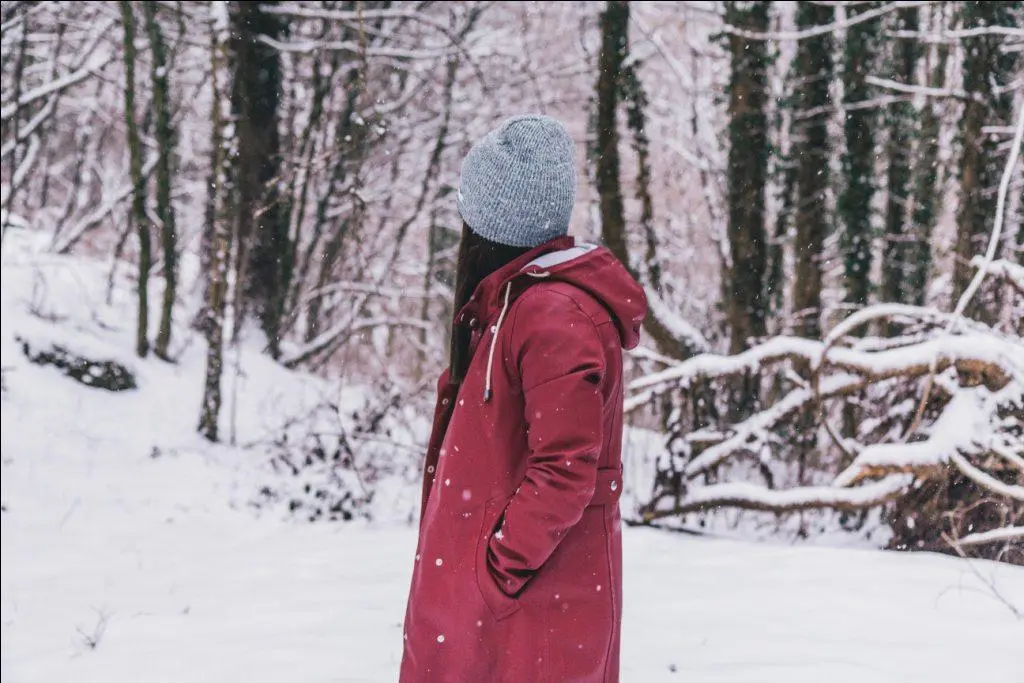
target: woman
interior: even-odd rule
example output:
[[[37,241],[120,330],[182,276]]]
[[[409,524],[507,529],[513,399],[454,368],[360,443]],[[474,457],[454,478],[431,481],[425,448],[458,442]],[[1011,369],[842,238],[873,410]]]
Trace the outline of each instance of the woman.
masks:
[[[617,682],[622,598],[620,521],[622,405],[622,349],[635,347],[647,305],[642,289],[606,248],[577,244],[567,236],[576,183],[573,143],[562,123],[544,116],[530,115],[511,118],[474,145],[462,165],[458,205],[464,224],[456,281],[456,305],[448,370],[442,373],[425,467],[419,541],[406,616],[402,683],[472,683]]]

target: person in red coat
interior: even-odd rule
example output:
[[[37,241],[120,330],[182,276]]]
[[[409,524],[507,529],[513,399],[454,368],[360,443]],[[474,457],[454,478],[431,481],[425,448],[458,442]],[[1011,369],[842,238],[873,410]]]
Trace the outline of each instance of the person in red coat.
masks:
[[[405,620],[400,683],[550,683],[618,681],[622,604],[622,557],[619,499],[622,489],[623,371],[622,350],[636,346],[646,309],[645,293],[607,248],[579,243],[567,234],[576,185],[573,142],[562,124],[547,116],[527,115],[510,118],[472,147],[461,168],[458,207],[464,222],[458,264],[449,367],[441,374],[425,465],[419,537]]]

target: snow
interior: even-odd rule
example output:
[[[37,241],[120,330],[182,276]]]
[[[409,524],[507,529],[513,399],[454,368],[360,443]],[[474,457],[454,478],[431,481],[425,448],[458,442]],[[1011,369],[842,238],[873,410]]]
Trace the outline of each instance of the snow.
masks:
[[[746,451],[757,451],[763,443],[773,437],[772,429],[786,416],[794,412],[813,399],[813,392],[805,387],[793,390],[771,408],[755,414],[735,427],[734,433],[727,439],[707,449],[687,463],[684,471],[687,476],[693,477],[718,465],[737,452]],[[847,374],[825,378],[820,385],[822,395],[830,395],[855,386],[860,382]]]
[[[987,271],[990,275],[1011,281],[1019,290],[1024,291],[1024,266],[1012,262],[1004,259],[999,259],[987,264]],[[971,265],[977,268],[981,268],[986,267],[986,261],[982,256],[972,258]]]
[[[852,464],[834,480],[835,486],[848,486],[859,478],[862,471],[877,468],[913,469],[938,466],[951,463],[980,484],[1000,494],[1024,501],[1024,487],[1005,483],[977,469],[963,455],[980,452],[983,446],[998,453],[1004,449],[996,440],[998,432],[996,425],[1002,419],[997,412],[1005,397],[1002,391],[994,394],[984,387],[961,388],[950,400],[929,430],[928,439],[911,443],[885,443],[866,446],[857,456]],[[1018,458],[1010,451],[1008,461],[1016,462]]]
[[[1024,538],[1024,526],[995,528],[984,532],[979,532],[957,539],[958,544],[962,546],[977,545],[990,543],[994,541],[1009,541],[1015,539]]]
[[[644,376],[630,383],[629,390],[635,391],[674,382],[684,383],[700,377],[739,373],[748,370],[752,370],[765,363],[791,356],[811,358],[820,352],[821,346],[819,342],[793,337],[776,337],[745,352],[732,356],[722,356],[711,354],[699,355],[664,370]]]
[[[1020,341],[999,337],[992,334],[966,334],[957,336],[944,336],[909,346],[872,353],[865,353],[843,348],[834,348],[829,351],[829,360],[842,367],[858,370],[874,376],[884,376],[899,372],[911,366],[928,366],[934,358],[957,360],[972,360],[1012,369],[1017,379],[1024,379],[1024,363],[1017,357],[1021,350]]]
[[[851,466],[837,477],[834,485],[845,486],[855,480],[862,469],[877,467],[916,468],[945,464],[953,454],[961,450],[977,451],[977,441],[986,430],[994,416],[995,408],[992,396],[983,386],[972,389],[962,389],[954,396],[930,429],[929,439],[912,443],[893,443],[873,444],[866,447],[858,454]]]
[[[693,489],[682,502],[687,508],[694,508],[700,505],[721,504],[728,502],[740,502],[745,505],[781,510],[796,509],[815,504],[838,506],[848,505],[852,506],[867,505],[874,501],[880,501],[907,489],[912,482],[912,477],[901,475],[892,475],[879,481],[852,488],[840,488],[816,486],[804,486],[791,489],[771,489],[745,482],[732,482],[705,486]]]
[[[958,336],[944,336],[903,347],[872,352],[849,348],[831,347],[827,358],[840,367],[874,376],[885,376],[912,366],[929,366],[935,357],[957,360],[974,360],[1015,369],[1017,377],[1024,377],[1024,364],[1018,358],[1021,342],[991,334],[970,333]],[[793,337],[776,337],[733,357],[708,354],[696,356],[666,369],[640,377],[628,385],[630,392],[662,388],[668,385],[684,385],[698,378],[741,373],[786,358],[800,358],[818,364],[825,344],[821,342]],[[924,310],[905,306],[887,305],[886,309]]]
[[[132,357],[132,282],[117,279],[111,306],[102,302],[107,270],[102,263],[33,253],[21,229],[11,229],[3,246],[0,352],[5,388],[2,400],[2,485],[0,604],[2,680],[6,683],[124,682],[373,683],[396,680],[402,644],[402,619],[416,545],[416,525],[399,512],[375,522],[305,524],[281,515],[255,513],[245,502],[268,475],[258,449],[209,445],[194,435],[202,378],[202,344],[178,337],[179,363]],[[625,597],[622,676],[624,683],[806,681],[903,683],[981,680],[991,683],[1019,682],[1023,623],[992,593],[988,581],[1009,601],[1024,607],[1024,568],[934,555],[759,544],[628,527],[624,529]],[[236,422],[240,444],[258,442],[330,388],[318,379],[285,369],[243,346]],[[128,363],[139,379],[138,390],[114,394],[82,386],[47,368],[27,364],[13,337],[51,341]],[[415,507],[417,484],[397,482],[382,506]],[[639,486],[641,457],[627,466],[627,489]],[[626,440],[633,446],[659,437],[632,429]],[[33,301],[43,318],[26,313]],[[47,295],[37,301],[35,282]]]
[[[658,294],[652,290],[647,292],[647,301],[650,313],[660,321],[675,339],[685,341],[688,346],[698,352],[706,352],[710,347],[707,341],[697,328],[683,318],[662,300]]]

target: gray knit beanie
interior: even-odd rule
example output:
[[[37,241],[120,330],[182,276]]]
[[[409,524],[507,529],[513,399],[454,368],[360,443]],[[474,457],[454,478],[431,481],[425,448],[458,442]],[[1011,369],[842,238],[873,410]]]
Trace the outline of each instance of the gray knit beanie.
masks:
[[[533,247],[568,233],[577,182],[573,141],[562,123],[548,116],[528,114],[509,118],[474,145],[464,160],[461,169],[458,205],[461,216],[475,234],[497,243],[519,247]]]

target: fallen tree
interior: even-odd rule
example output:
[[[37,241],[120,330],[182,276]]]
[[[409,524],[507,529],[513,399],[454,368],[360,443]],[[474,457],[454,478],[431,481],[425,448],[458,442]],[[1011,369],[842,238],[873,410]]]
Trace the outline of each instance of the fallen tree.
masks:
[[[640,511],[648,521],[722,508],[735,508],[780,514],[825,509],[858,512],[879,508],[893,533],[890,547],[946,550],[1024,564],[1024,342],[1018,332],[1024,328],[1022,270],[1017,264],[995,258],[1002,233],[1010,179],[1024,140],[1024,115],[1021,111],[998,192],[995,220],[985,255],[971,260],[977,271],[950,314],[918,306],[883,304],[864,308],[836,325],[823,341],[780,337],[734,356],[701,355],[631,382],[625,405],[627,412],[668,400],[672,408],[666,420],[667,452],[658,464],[651,498]],[[1011,318],[1001,329],[963,316],[985,280],[998,280],[1015,299],[1006,308]],[[737,375],[758,388],[751,410],[730,423],[724,398]],[[879,330],[873,337],[853,334],[863,328]],[[752,469],[766,482],[761,487],[751,482]]]
[[[670,400],[673,409],[667,425],[667,454],[660,460],[653,493],[641,512],[646,520],[662,520],[723,507],[783,514],[822,508],[851,512],[881,508],[894,533],[892,547],[949,549],[944,537],[955,540],[966,553],[1024,563],[1020,527],[1024,522],[1024,342],[1018,337],[966,319],[952,326],[953,317],[928,309],[899,305],[878,305],[852,316],[823,341],[778,337],[735,356],[702,355],[631,382],[625,407],[631,412],[658,401]],[[761,385],[760,402],[747,418],[729,424],[723,398],[731,378],[748,375]],[[897,335],[860,337],[848,334],[860,326],[881,320],[896,322]],[[838,417],[852,408],[855,419],[849,427]],[[751,471],[759,473],[764,485],[751,482]],[[877,325],[884,332],[892,325]]]

